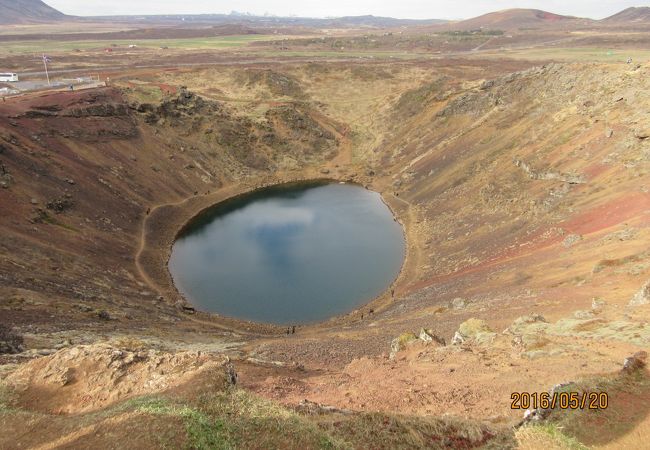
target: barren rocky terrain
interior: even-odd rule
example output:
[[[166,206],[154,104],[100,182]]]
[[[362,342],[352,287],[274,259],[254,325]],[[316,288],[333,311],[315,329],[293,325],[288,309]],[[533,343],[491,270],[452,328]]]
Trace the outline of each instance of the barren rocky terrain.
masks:
[[[0,425],[0,448],[72,448],[113,445],[117,448],[177,447],[202,448],[339,448],[517,448],[642,448],[650,426],[647,407],[650,391],[642,353],[650,341],[650,252],[650,88],[648,63],[561,63],[459,56],[446,58],[327,60],[243,59],[237,63],[152,70],[124,65],[106,87],[70,92],[31,93],[0,102]],[[296,334],[286,335],[283,328],[235,320],[194,310],[175,289],[166,266],[170,248],[180,228],[200,211],[223,199],[273,183],[322,178],[359,183],[381,194],[405,229],[408,251],[401,274],[391,290],[359,310],[323,323],[298,327]],[[536,411],[540,419],[520,427],[525,409],[511,409],[512,392],[545,392],[562,383],[579,392],[608,392],[609,407],[600,411]],[[317,45],[305,39],[287,45]]]

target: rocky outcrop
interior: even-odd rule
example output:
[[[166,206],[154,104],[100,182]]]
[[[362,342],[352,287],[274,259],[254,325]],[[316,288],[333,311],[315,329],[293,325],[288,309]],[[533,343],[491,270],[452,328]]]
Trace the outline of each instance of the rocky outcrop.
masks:
[[[106,344],[96,344],[62,349],[54,354],[31,361],[9,375],[6,380],[7,384],[21,394],[28,394],[46,389],[51,393],[50,399],[42,398],[49,408],[68,413],[93,410],[130,397],[155,393],[180,385],[206,371],[213,371],[227,383],[227,365],[229,361],[224,357],[217,357],[198,352],[188,352],[170,353],[154,350],[126,350]]]
[[[565,248],[569,248],[579,242],[583,239],[581,235],[574,234],[570,234],[572,235],[569,235],[564,239],[562,243]]]
[[[119,117],[128,115],[129,109],[126,104],[108,103],[102,103],[104,104],[88,105],[88,106],[72,108],[62,114],[62,116],[79,118],[84,117]]]
[[[330,406],[318,403],[305,399],[300,402],[295,408],[298,412],[309,415],[318,415],[331,414],[335,413],[348,415],[354,412],[350,410],[337,408]]]
[[[520,168],[533,180],[557,180],[571,184],[583,184],[586,182],[583,175],[575,174],[565,174],[555,171],[540,171],[533,168],[525,162],[519,159],[514,159],[514,165]]]
[[[475,116],[479,116],[497,107],[507,107],[524,89],[529,88],[532,80],[539,79],[541,75],[561,69],[561,66],[554,64],[544,66],[536,67],[522,71],[509,74],[493,80],[485,80],[474,89],[458,96],[449,102],[437,115],[439,117],[449,117],[462,114],[467,114]]]
[[[551,408],[537,408],[535,409],[527,409],[524,413],[523,421],[518,426],[531,422],[541,422],[547,419],[555,409]],[[551,398],[557,393],[563,392],[569,387],[574,385],[573,381],[568,383],[563,383],[555,385],[548,393],[549,398]]]
[[[334,134],[312,117],[312,111],[306,107],[294,105],[277,105],[269,109],[262,120],[253,120],[215,101],[203,98],[183,86],[176,97],[164,99],[157,107],[151,104],[134,102],[129,107],[142,116],[146,123],[181,129],[183,134],[195,133],[203,136],[204,140],[214,147],[218,147],[244,165],[259,170],[272,169],[278,159],[290,158],[300,163],[305,161],[318,160],[334,155],[338,142]]]
[[[301,86],[300,82],[292,76],[272,70],[266,69],[261,70],[249,70],[245,72],[248,86],[254,86],[260,84],[265,85],[272,94],[276,96],[292,97],[299,99],[303,99],[307,97]]]
[[[4,326],[0,324],[0,354],[14,354],[22,352],[24,350],[23,345],[23,338],[17,333],[11,329]]]
[[[222,110],[221,104],[215,101],[209,101],[198,95],[190,91],[185,87],[181,87],[176,97],[163,100],[159,106],[155,108],[156,115],[163,118],[179,118],[183,116],[196,116],[210,114],[214,114]],[[149,105],[136,106],[136,110],[143,110],[144,113],[154,108]]]
[[[73,207],[74,206],[74,202],[71,197],[69,193],[60,198],[54,199],[50,201],[46,204],[47,209],[51,210],[58,214],[63,212]]]

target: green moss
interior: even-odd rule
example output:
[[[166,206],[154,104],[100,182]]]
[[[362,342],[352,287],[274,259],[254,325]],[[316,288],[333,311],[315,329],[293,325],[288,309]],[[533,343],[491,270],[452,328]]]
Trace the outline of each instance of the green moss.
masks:
[[[403,333],[398,337],[398,341],[399,343],[401,348],[403,348],[409,343],[414,341],[418,339],[418,337],[412,332],[405,332],[407,333]]]
[[[492,333],[492,331],[486,323],[486,322],[480,319],[471,318],[459,325],[459,331],[463,336],[468,337],[476,337],[480,333]]]

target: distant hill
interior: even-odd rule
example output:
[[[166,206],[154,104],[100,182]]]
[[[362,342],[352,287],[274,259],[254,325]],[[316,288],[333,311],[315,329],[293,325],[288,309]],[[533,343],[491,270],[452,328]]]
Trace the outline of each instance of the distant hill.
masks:
[[[6,25],[11,24],[40,23],[58,21],[68,16],[51,7],[40,0],[0,0],[0,24]]]
[[[490,13],[474,18],[449,24],[445,27],[456,30],[490,29],[495,30],[513,30],[523,28],[543,28],[594,24],[595,21],[569,16],[560,15],[540,10],[532,9],[509,9]]]
[[[393,27],[415,25],[430,25],[448,23],[444,20],[432,19],[424,19],[420,20],[410,19],[398,19],[387,17],[382,17],[370,15],[366,15],[364,16],[350,16],[331,19],[322,19],[325,24],[340,25],[346,27],[354,27],[359,26],[388,28]],[[319,19],[315,19],[314,20],[319,21]]]
[[[630,7],[614,15],[602,20],[602,22],[612,24],[621,24],[628,23],[632,24],[639,23],[650,23],[650,7]]]

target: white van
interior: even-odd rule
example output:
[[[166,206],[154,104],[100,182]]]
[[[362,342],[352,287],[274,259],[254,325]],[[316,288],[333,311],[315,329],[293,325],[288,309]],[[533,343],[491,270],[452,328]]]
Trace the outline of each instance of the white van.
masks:
[[[15,73],[0,73],[0,82],[18,82],[19,80],[18,75]]]

